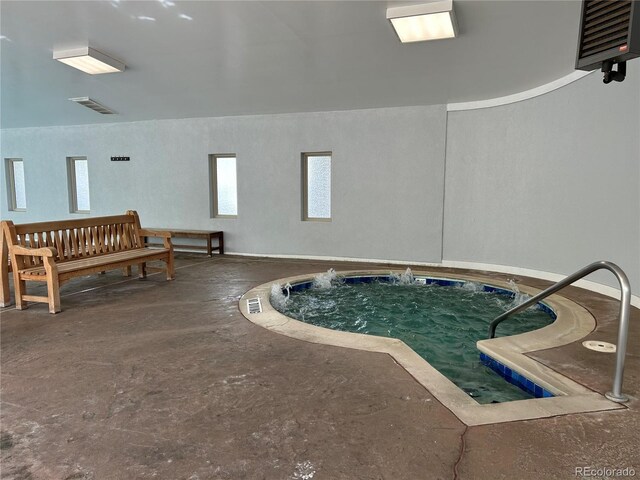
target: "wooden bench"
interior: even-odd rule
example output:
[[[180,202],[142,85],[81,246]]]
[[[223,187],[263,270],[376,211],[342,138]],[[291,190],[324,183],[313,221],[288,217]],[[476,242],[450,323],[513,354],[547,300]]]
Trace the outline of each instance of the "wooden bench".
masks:
[[[205,250],[208,256],[211,257],[214,250],[221,254],[224,254],[224,239],[222,231],[191,230],[160,229],[163,231],[167,231],[171,233],[172,237],[199,239],[205,240],[206,245],[183,245],[173,244],[174,248],[201,250]],[[148,242],[148,237],[152,237],[151,235],[144,238],[145,245],[150,246],[157,246],[160,244]],[[218,239],[218,247],[212,246],[212,239]]]
[[[3,277],[4,269],[8,269],[7,254],[10,258],[13,276],[16,308],[20,310],[26,308],[28,301],[48,303],[50,314],[61,311],[59,286],[64,282],[74,277],[116,269],[123,269],[126,275],[131,275],[131,265],[137,265],[139,277],[146,277],[147,268],[146,262],[157,260],[164,261],[167,280],[174,279],[174,261],[171,233],[141,228],[139,218],[135,211],[129,211],[124,215],[15,225],[10,221],[2,221],[3,236],[2,259]],[[26,291],[26,281],[46,282],[47,297],[28,295]],[[144,248],[143,236],[163,237],[163,249]],[[8,300],[3,284],[3,302]]]

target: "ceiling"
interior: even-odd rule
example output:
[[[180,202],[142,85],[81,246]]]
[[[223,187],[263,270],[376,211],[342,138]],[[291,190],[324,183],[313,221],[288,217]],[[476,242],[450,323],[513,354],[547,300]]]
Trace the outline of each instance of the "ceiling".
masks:
[[[454,1],[460,34],[456,39],[401,45],[385,15],[388,2],[349,1],[339,2],[313,1],[284,2],[128,1],[1,1],[0,6],[0,52],[1,128],[98,123],[155,119],[337,110],[450,103],[506,96],[547,83],[573,71],[580,10],[579,1]],[[53,50],[86,46],[87,44],[127,63],[125,73],[90,76],[52,59]],[[102,115],[67,100],[86,95],[116,111],[119,115]]]

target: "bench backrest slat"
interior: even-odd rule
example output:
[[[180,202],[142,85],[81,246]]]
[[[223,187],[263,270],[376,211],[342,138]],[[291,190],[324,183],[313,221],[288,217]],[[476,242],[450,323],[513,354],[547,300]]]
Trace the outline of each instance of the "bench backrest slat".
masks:
[[[55,221],[14,225],[17,234],[39,231],[40,232],[58,230],[65,228],[80,228],[119,223],[134,223],[135,221],[131,215],[119,215],[115,216],[93,217],[81,219],[74,219]]]
[[[52,247],[57,250],[56,262],[62,262],[101,255],[116,252],[143,248],[144,246],[139,234],[139,221],[136,213],[132,211],[125,215],[66,220],[14,225],[10,222],[8,228],[7,243],[9,245],[20,245],[31,248]],[[18,268],[27,268],[39,266],[42,262],[40,257],[20,256],[22,264]]]

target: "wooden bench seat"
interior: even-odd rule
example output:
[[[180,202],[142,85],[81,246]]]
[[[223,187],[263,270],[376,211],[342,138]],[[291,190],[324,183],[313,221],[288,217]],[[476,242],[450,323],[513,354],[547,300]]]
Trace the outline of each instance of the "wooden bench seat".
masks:
[[[59,288],[60,284],[74,277],[115,269],[124,269],[126,274],[130,275],[132,265],[137,265],[139,276],[144,279],[147,270],[146,263],[158,260],[165,263],[167,279],[171,281],[174,277],[173,249],[170,232],[142,229],[136,211],[129,211],[124,215],[15,225],[10,221],[2,221],[3,240],[2,244],[3,258],[10,256],[15,290],[16,308],[20,310],[26,308],[26,301],[48,302],[50,314],[61,311]],[[26,281],[47,282],[47,297],[28,295],[26,291]],[[163,239],[163,248],[157,249],[144,248],[143,236],[159,237]],[[7,261],[3,261],[2,269],[8,269]],[[8,300],[8,295],[3,293],[3,302]]]
[[[76,273],[82,271],[87,274],[99,272],[103,272],[105,265],[111,269],[122,268],[132,264],[132,260],[144,260],[145,262],[155,260],[160,260],[167,255],[168,249],[159,249],[153,250],[139,249],[129,251],[119,252],[83,259],[69,261],[61,263],[57,266],[58,275],[61,280],[67,278],[67,274],[71,274],[71,277],[78,276]],[[46,270],[43,266],[20,269],[19,272],[23,278],[46,276]]]

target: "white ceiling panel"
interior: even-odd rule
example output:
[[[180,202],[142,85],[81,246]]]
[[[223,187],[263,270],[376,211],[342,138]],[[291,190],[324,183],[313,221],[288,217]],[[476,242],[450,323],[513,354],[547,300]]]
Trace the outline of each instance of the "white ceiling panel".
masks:
[[[1,1],[0,7],[1,128],[176,118],[335,110],[451,103],[504,96],[544,84],[573,71],[580,10],[579,1],[455,1],[460,34],[456,39],[402,45],[385,16],[387,2],[348,1],[344,2],[306,1],[292,2],[122,1]],[[90,45],[127,64],[124,73],[90,76],[52,59],[54,49],[68,49]],[[67,100],[87,96],[116,111],[118,115],[102,116]]]

